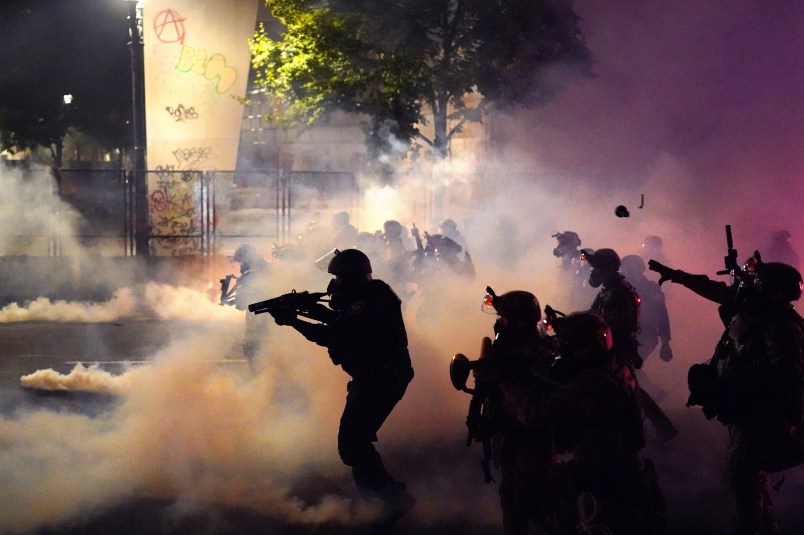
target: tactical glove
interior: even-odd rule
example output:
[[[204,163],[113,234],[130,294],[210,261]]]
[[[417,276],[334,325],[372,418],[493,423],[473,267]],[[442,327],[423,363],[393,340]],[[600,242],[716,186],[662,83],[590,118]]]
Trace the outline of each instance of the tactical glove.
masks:
[[[664,342],[661,347],[659,356],[662,361],[667,362],[671,361],[673,357],[673,352],[669,342]]]
[[[297,318],[297,314],[295,309],[291,308],[280,308],[274,311],[270,311],[270,313],[274,319],[277,325],[292,325]]]
[[[676,282],[680,274],[680,270],[670,268],[652,259],[648,261],[648,268],[652,271],[654,271],[660,274],[659,285],[663,284],[663,283],[668,280]]]

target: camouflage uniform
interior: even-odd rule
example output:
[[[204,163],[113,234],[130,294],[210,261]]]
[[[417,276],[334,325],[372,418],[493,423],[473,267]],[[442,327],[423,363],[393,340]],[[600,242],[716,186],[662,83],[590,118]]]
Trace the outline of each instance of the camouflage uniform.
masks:
[[[729,327],[724,338],[726,350],[719,355],[715,362],[720,380],[722,396],[719,405],[718,418],[729,427],[730,443],[727,462],[730,484],[736,500],[734,519],[735,535],[778,533],[773,516],[766,473],[778,472],[800,464],[802,460],[801,442],[790,434],[802,421],[802,369],[804,365],[804,323],[790,304],[781,304],[766,310],[746,310],[737,315]]]

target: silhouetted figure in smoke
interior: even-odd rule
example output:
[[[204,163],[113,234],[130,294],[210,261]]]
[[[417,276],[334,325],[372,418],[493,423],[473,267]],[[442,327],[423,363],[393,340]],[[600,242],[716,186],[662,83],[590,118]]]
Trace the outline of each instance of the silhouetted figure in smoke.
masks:
[[[414,268],[421,276],[430,277],[435,275],[444,276],[456,276],[470,280],[475,280],[475,268],[469,252],[464,250],[461,258],[462,247],[453,240],[440,234],[425,234],[425,244],[422,250],[418,252],[418,257],[414,264]]]
[[[645,261],[652,259],[662,262],[666,262],[668,260],[663,249],[663,240],[660,236],[654,235],[648,235],[643,240],[641,247],[641,256]]]
[[[378,231],[374,233],[363,231],[359,231],[355,237],[354,248],[364,252],[368,256],[371,258],[381,258],[385,250],[385,245],[380,232]]]
[[[248,305],[260,299],[266,292],[266,287],[268,283],[268,263],[251,244],[243,244],[237,248],[231,260],[240,264],[239,275],[227,295],[221,295],[221,303],[233,305],[239,310],[247,311]],[[252,371],[256,371],[255,359],[261,348],[265,338],[268,325],[265,318],[246,312],[245,321],[245,339],[243,348],[244,354]]]
[[[358,233],[358,229],[350,223],[350,216],[348,212],[344,211],[339,211],[332,217],[331,228],[331,244],[335,247],[345,249],[354,246],[355,242],[355,238]]]
[[[612,351],[612,334],[602,317],[590,312],[576,312],[556,319],[552,325],[558,341],[559,357],[553,366],[550,378],[535,378],[533,386],[524,386],[503,376],[500,384],[504,397],[504,405],[522,423],[539,432],[550,429],[556,452],[556,458],[564,461],[554,465],[560,477],[552,493],[556,500],[556,530],[547,532],[563,535],[590,533],[626,535],[659,535],[665,532],[665,503],[652,462],[639,455],[645,444],[637,385],[627,367],[619,366]]]
[[[340,422],[338,437],[339,454],[345,465],[350,466],[358,489],[367,497],[377,496],[385,504],[384,523],[391,524],[414,505],[415,500],[406,490],[405,484],[394,479],[386,469],[374,445],[380,428],[404,394],[414,374],[407,346],[408,342],[399,299],[390,286],[378,279],[372,279],[370,259],[358,249],[348,249],[334,254],[328,265],[328,272],[334,276],[326,290],[330,297],[329,308],[319,304],[321,316],[329,319],[322,323],[311,323],[298,318],[294,310],[273,314],[278,325],[290,325],[309,340],[327,348],[333,363],[340,366],[351,378],[347,388],[346,404]]]
[[[639,344],[637,339],[640,329],[640,297],[634,288],[619,271],[621,264],[620,256],[612,249],[605,248],[594,251],[584,250],[582,254],[592,268],[589,278],[590,287],[601,289],[591,305],[590,310],[604,318],[613,335],[613,353],[617,360],[635,370],[641,368],[643,360],[639,352]],[[639,398],[646,416],[653,425],[662,441],[668,441],[677,435],[678,431],[667,416],[649,394],[642,388],[638,388]]]
[[[388,220],[383,223],[383,231],[381,235],[383,246],[382,256],[381,256],[384,267],[394,280],[400,282],[407,282],[412,272],[412,252],[407,250],[403,241],[404,227],[396,220]]]
[[[636,369],[642,368],[642,359],[639,354],[637,336],[640,329],[640,297],[634,288],[619,271],[621,264],[620,256],[612,249],[605,248],[594,251],[586,248],[583,252],[583,256],[592,268],[588,280],[591,288],[601,288],[589,309],[605,319],[613,335],[613,350],[616,357]]]
[[[587,285],[590,272],[588,264],[582,261],[580,246],[582,242],[578,234],[572,231],[558,232],[551,236],[557,240],[556,246],[553,250],[553,255],[561,260],[559,267],[560,286],[566,290],[570,309],[575,310],[586,308],[595,294],[593,290]]]
[[[639,254],[643,261],[647,263],[648,260],[653,259],[662,262],[667,262],[668,260],[663,247],[663,240],[660,236],[654,235],[647,235],[642,241]],[[658,281],[658,277],[655,277],[653,273],[647,273],[645,275]]]
[[[728,427],[730,438],[727,465],[730,483],[735,498],[734,535],[767,535],[780,533],[773,514],[768,473],[780,472],[801,464],[804,459],[802,409],[804,392],[804,322],[790,302],[800,299],[803,283],[799,271],[788,264],[755,262],[755,271],[743,268],[732,285],[710,279],[705,275],[693,275],[650,260],[649,268],[661,275],[660,282],[670,281],[680,284],[719,304],[726,328],[711,360],[691,367],[688,378],[690,393],[688,406],[700,405],[707,419],[716,418]]]
[[[772,233],[769,240],[767,247],[762,249],[764,252],[763,257],[765,261],[769,261],[785,263],[798,269],[800,265],[800,259],[798,254],[790,242],[791,234],[785,230],[780,230]]]
[[[464,251],[468,251],[468,245],[466,240],[457,227],[457,223],[453,219],[447,218],[442,221],[439,226],[439,233],[457,243]]]
[[[493,461],[500,472],[499,491],[503,514],[503,530],[506,535],[528,535],[530,523],[550,533],[554,527],[556,477],[552,460],[553,442],[547,426],[527,426],[517,419],[516,408],[506,409],[503,405],[503,391],[497,386],[488,391],[487,409],[491,416]],[[538,379],[547,375],[554,356],[553,339],[545,335],[540,323],[542,317],[540,304],[532,293],[524,291],[511,291],[498,296],[492,296],[490,312],[496,313],[498,317],[494,325],[495,336],[491,358],[478,360],[475,370],[475,382],[504,383],[529,390],[542,382]],[[484,312],[489,307],[484,303]]]
[[[647,268],[642,258],[636,255],[626,255],[621,262],[621,271],[625,278],[636,290],[640,298],[640,329],[637,338],[639,345],[639,352],[643,359],[651,355],[657,346],[661,343],[659,355],[662,361],[669,362],[673,357],[673,352],[670,344],[671,334],[669,317],[664,295],[658,283],[650,280],[645,275]]]
[[[561,268],[568,271],[577,271],[581,260],[581,252],[579,248],[582,243],[578,234],[572,231],[567,231],[556,233],[551,236],[557,240],[556,246],[553,250],[553,255],[561,260]]]

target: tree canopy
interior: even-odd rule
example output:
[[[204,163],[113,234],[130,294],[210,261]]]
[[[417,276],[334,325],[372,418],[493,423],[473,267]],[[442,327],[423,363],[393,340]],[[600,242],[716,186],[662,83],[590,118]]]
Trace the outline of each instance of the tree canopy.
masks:
[[[377,155],[388,149],[389,135],[406,143],[419,138],[441,156],[447,155],[451,138],[468,120],[480,120],[484,111],[492,106],[502,108],[543,104],[575,76],[591,76],[592,57],[581,33],[571,0],[319,0],[266,0],[271,12],[283,25],[280,35],[272,35],[262,27],[250,42],[258,82],[278,104],[272,119],[293,123],[313,123],[331,109],[365,113],[371,119],[366,139],[371,153]],[[427,113],[432,114],[433,137],[426,138],[419,127],[427,123]],[[482,97],[480,107],[467,106],[467,97],[478,92]],[[559,70],[562,76],[547,76]]]
[[[120,147],[128,142],[127,120],[130,114],[131,98],[130,61],[127,46],[126,3],[97,0],[72,0],[68,2],[40,0],[5,0],[0,7],[0,32],[3,36],[3,45],[0,49],[0,149],[22,149],[42,146],[51,148],[56,165],[60,164],[60,146],[68,129],[73,128],[92,136],[107,148]]]

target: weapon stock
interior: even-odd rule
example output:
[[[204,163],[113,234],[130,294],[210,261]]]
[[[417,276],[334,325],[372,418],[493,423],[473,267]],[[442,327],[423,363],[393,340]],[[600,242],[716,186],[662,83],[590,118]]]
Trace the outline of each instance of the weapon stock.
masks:
[[[453,357],[450,367],[450,376],[454,387],[458,390],[472,394],[466,422],[468,429],[466,445],[468,448],[474,442],[481,442],[483,447],[483,458],[481,462],[486,483],[494,482],[490,465],[492,457],[491,445],[492,425],[489,409],[489,395],[492,387],[490,383],[479,381],[476,377],[474,388],[470,389],[466,387],[466,381],[471,370],[476,369],[479,363],[483,363],[492,357],[492,340],[488,337],[483,337],[481,344],[480,355],[476,361],[471,361],[462,354],[457,354]]]

